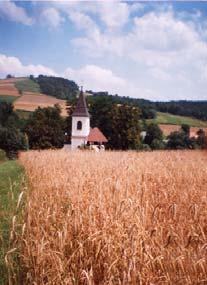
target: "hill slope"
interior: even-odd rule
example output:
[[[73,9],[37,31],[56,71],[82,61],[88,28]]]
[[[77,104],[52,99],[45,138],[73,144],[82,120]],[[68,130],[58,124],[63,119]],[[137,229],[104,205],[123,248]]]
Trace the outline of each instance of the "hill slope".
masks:
[[[174,115],[167,113],[157,112],[157,116],[156,119],[150,120],[147,121],[158,123],[156,124],[174,125],[178,125],[187,124],[191,126],[192,127],[207,127],[207,121],[204,121],[189,117],[184,116]]]
[[[40,87],[38,83],[26,77],[20,78],[13,78],[2,80],[0,80],[0,102],[6,101],[7,102],[13,103],[15,110],[20,110],[32,112],[39,107],[45,107],[54,106],[55,104],[59,104],[62,110],[62,116],[67,116],[66,105],[66,101],[44,94],[40,92]]]

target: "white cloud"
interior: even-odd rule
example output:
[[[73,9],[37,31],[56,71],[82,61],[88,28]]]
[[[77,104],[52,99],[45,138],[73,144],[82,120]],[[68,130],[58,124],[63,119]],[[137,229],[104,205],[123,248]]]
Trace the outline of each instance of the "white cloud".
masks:
[[[158,95],[155,91],[148,88],[142,88],[136,83],[119,76],[112,72],[112,70],[108,69],[95,65],[87,65],[78,69],[68,68],[65,71],[63,75],[65,77],[76,81],[79,85],[83,85],[85,90],[102,91],[107,91],[111,94],[117,94],[121,96],[128,96],[132,97],[143,98],[155,100]]]
[[[202,35],[202,26],[192,21],[192,14],[189,21],[178,18],[172,8],[165,10],[161,10],[145,13],[141,16],[131,19],[131,23],[130,30],[126,33],[122,31],[122,33],[112,32],[106,29],[104,31],[97,27],[96,33],[90,33],[89,29],[86,35],[72,40],[72,43],[83,53],[93,60],[99,56],[99,63],[106,57],[112,57],[114,62],[118,65],[124,60],[126,69],[133,64],[134,72],[138,76],[142,73],[142,80],[139,82],[141,90],[144,90],[143,94],[146,94],[146,90],[151,89],[154,93],[159,94],[157,99],[167,100],[168,99],[182,99],[186,98],[193,99],[207,99],[205,91],[207,87],[206,77],[207,63],[207,44]],[[132,82],[132,79],[127,79]]]
[[[0,1],[0,17],[3,18],[8,19],[8,20],[20,23],[27,25],[31,25],[33,22],[32,18],[29,17],[24,9],[24,8],[21,7],[16,5],[15,3],[8,0],[4,0],[6,1]]]
[[[76,26],[79,29],[85,30],[86,32],[89,31],[92,33],[94,29],[95,31],[97,27],[94,21],[87,15],[81,12],[72,10],[71,11],[69,10],[67,14],[68,14],[69,18]]]
[[[32,65],[34,64],[27,65],[23,65],[21,61],[16,57],[10,57],[3,54],[0,54],[0,75],[3,79],[7,74],[11,74],[17,76],[27,76],[31,74],[36,76],[40,74],[51,75],[56,75],[56,73],[51,69],[45,66],[41,65]]]
[[[42,11],[42,16],[44,20],[50,27],[55,28],[59,27],[64,21],[64,19],[60,14],[58,10],[52,7],[48,8],[47,8]]]
[[[99,7],[98,12],[100,17],[103,22],[109,29],[118,28],[122,27],[123,26],[128,22],[130,13],[129,5],[126,3],[124,3],[116,1],[107,2],[101,1],[103,2],[98,3]]]
[[[87,65],[79,69],[77,69],[67,68],[65,72],[64,71],[64,76],[71,78],[76,81],[77,81],[79,85],[84,85],[85,90],[86,89],[91,89],[95,91],[108,91],[115,94],[118,90],[122,89],[126,84],[126,81],[122,78],[118,76],[115,75],[111,70],[102,68],[98,66],[94,65]]]

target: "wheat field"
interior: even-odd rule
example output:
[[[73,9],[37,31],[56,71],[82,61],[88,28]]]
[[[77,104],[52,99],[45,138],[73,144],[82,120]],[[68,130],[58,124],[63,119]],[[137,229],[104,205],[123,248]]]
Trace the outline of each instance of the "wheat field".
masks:
[[[77,285],[140,284],[207,284],[207,270],[206,266],[207,248],[207,198],[206,192],[207,186],[207,153],[200,151],[171,151],[139,153],[133,152],[111,152],[99,153],[87,152],[53,151],[32,151],[21,154],[20,161],[25,167],[28,178],[24,191],[27,198],[21,234],[18,235],[18,242],[22,275],[22,284],[29,284],[40,285],[44,284]]]

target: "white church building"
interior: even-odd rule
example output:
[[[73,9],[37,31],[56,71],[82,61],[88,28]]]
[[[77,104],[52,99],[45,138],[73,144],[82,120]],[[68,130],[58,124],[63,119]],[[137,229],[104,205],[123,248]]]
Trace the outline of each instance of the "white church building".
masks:
[[[81,146],[86,145],[94,145],[101,146],[108,141],[101,131],[97,128],[91,128],[90,125],[90,114],[89,114],[86,102],[85,96],[83,91],[81,89],[79,96],[77,104],[75,109],[73,113],[72,114],[72,123],[71,144],[71,149],[74,150]]]

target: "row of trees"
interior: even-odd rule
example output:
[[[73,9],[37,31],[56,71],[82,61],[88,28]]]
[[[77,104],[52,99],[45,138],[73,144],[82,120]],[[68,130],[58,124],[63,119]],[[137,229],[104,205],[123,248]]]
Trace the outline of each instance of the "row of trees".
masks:
[[[35,149],[58,148],[63,147],[64,143],[64,121],[60,114],[61,112],[59,106],[44,108],[39,108],[32,114],[28,120],[20,119],[16,112],[14,110],[12,105],[5,102],[0,104],[0,149],[4,150],[9,158],[15,158],[19,150]]]
[[[198,130],[197,135],[196,137],[190,137],[190,128],[187,124],[186,126],[185,124],[181,126],[181,130],[173,132],[169,135],[165,139],[162,132],[158,125],[154,124],[151,124],[147,126],[147,130],[146,135],[143,141],[143,142],[153,150],[160,149],[203,149],[207,147],[207,138],[205,133],[202,129]]]
[[[204,148],[207,143],[206,136],[203,130],[199,130],[196,138],[190,138],[190,129],[188,125],[183,125],[180,131],[171,133],[166,139],[158,125],[154,124],[146,125],[145,121],[141,119],[141,110],[137,107],[124,104],[118,105],[108,101],[106,102],[104,97],[101,98],[95,101],[91,101],[89,105],[91,116],[91,126],[100,128],[109,140],[107,147],[111,149],[122,150],[140,150],[173,149],[189,149]],[[64,133],[68,131],[70,137],[71,123],[71,114],[73,108],[69,108],[69,115],[67,119],[62,119],[59,106],[43,108],[39,108],[31,114],[28,120],[20,119],[14,110],[12,105],[7,103],[1,103],[0,108],[0,148],[6,151],[7,155],[11,158],[15,156],[19,150],[36,149],[59,148],[63,147],[65,137]],[[146,135],[142,137],[141,132],[146,129]]]

